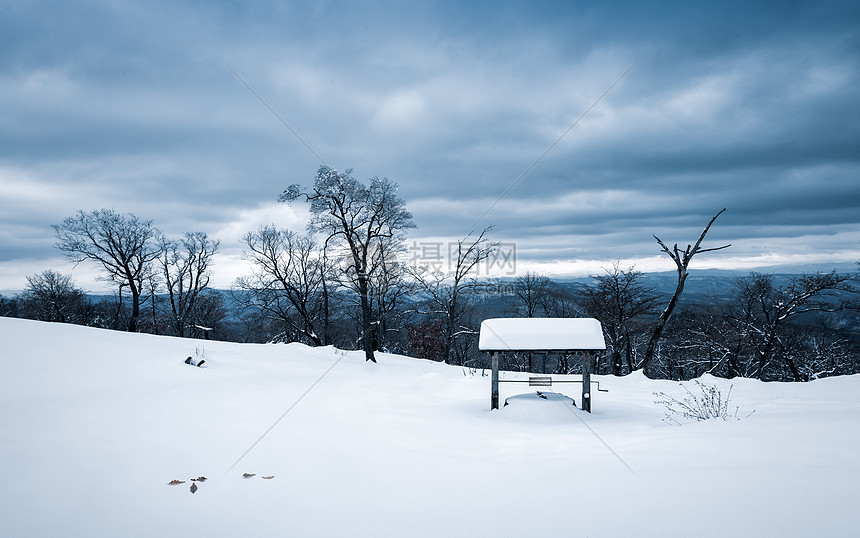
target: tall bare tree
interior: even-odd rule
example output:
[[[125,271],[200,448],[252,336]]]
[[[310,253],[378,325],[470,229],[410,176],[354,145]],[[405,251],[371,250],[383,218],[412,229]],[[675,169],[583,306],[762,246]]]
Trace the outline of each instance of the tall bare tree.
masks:
[[[680,250],[676,242],[671,250],[658,236],[654,236],[662,251],[668,255],[676,264],[677,278],[676,288],[668,304],[661,314],[657,321],[647,346],[641,366],[648,377],[657,377],[653,369],[656,350],[666,324],[671,317],[683,292],[688,274],[688,268],[691,261],[696,254],[720,250],[728,248],[730,244],[714,248],[702,249],[701,244],[713,223],[727,209],[723,207],[709,222],[694,245],[688,245],[684,251]]]
[[[177,335],[184,337],[189,326],[197,323],[198,297],[209,285],[212,256],[218,252],[219,241],[210,239],[204,232],[189,232],[178,240],[169,240],[162,237],[162,251],[160,262],[171,313],[171,323]]]
[[[395,242],[405,239],[405,230],[415,227],[411,213],[405,209],[405,203],[397,194],[397,184],[387,179],[371,178],[366,185],[353,178],[350,169],[343,173],[322,165],[318,171],[312,188],[303,191],[298,185],[291,185],[278,199],[283,202],[290,202],[303,197],[310,203],[310,210],[313,216],[308,229],[326,236],[326,243],[346,250],[346,262],[343,266],[343,273],[359,297],[361,320],[361,330],[360,339],[367,361],[375,362],[373,326],[380,321],[374,318],[372,279],[375,271],[379,270],[378,264],[391,260],[381,260],[377,255],[382,243]]]
[[[75,216],[66,218],[61,224],[52,226],[57,238],[56,246],[71,260],[77,263],[89,260],[101,265],[104,272],[104,280],[117,283],[120,300],[125,287],[130,292],[132,309],[127,328],[131,332],[136,331],[140,314],[141,296],[154,261],[159,257],[160,247],[156,239],[160,232],[148,221],[142,221],[132,214],[123,215],[107,208],[90,212],[79,211]]]
[[[580,304],[587,313],[601,322],[607,339],[612,373],[617,376],[622,375],[625,358],[629,369],[633,371],[634,339],[635,333],[643,329],[642,324],[647,317],[656,313],[658,296],[653,289],[642,282],[642,275],[632,267],[625,270],[620,269],[620,262],[615,262],[610,269],[605,269],[605,274],[593,276],[594,283],[583,288],[580,297]]]
[[[422,289],[429,294],[433,310],[433,315],[441,318],[443,360],[453,363],[458,362],[454,354],[457,340],[474,334],[474,329],[462,325],[465,315],[465,293],[485,285],[475,278],[475,273],[480,264],[491,257],[498,248],[499,243],[489,241],[486,236],[492,227],[487,227],[476,237],[467,237],[451,244],[449,251],[451,258],[449,271],[431,271],[426,267],[417,267],[414,273]]]
[[[252,262],[252,274],[238,278],[235,286],[244,293],[237,295],[244,306],[262,310],[277,319],[305,342],[315,345],[323,345],[318,326],[321,321],[323,304],[321,295],[324,278],[324,271],[318,245],[311,237],[273,226],[264,226],[253,232],[247,233],[243,238],[246,248],[245,257]]]

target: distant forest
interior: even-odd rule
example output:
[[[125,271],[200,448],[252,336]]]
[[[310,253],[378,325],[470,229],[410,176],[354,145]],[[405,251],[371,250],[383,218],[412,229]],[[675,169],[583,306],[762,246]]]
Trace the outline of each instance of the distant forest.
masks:
[[[832,289],[810,292],[833,280],[834,274],[792,275],[752,273],[742,277],[692,276],[680,305],[667,324],[656,358],[656,378],[691,379],[706,373],[724,377],[744,376],[771,381],[801,381],[860,372],[860,334],[856,280],[844,280]],[[603,323],[608,349],[598,356],[597,373],[625,375],[639,368],[654,323],[672,295],[673,277],[614,268],[592,278],[560,281],[533,274],[507,279],[483,279],[472,282],[459,297],[456,332],[446,355],[444,336],[445,313],[430,293],[415,287],[402,295],[377,323],[373,342],[378,350],[460,365],[469,374],[489,367],[489,356],[476,350],[480,321],[494,317],[595,317]],[[333,345],[343,349],[360,349],[360,310],[351,291],[343,289],[331,292],[326,333],[317,341],[300,331],[300,315],[291,308],[283,314],[294,319],[290,322],[253,302],[249,290],[201,290],[193,314],[187,319],[183,337],[254,343],[299,341],[311,345]],[[31,278],[27,291],[11,297],[0,296],[0,315],[121,330],[127,330],[132,309],[121,295],[87,296],[65,276],[49,271]],[[509,354],[502,354],[502,369],[536,373],[579,373],[579,357],[556,354]],[[166,293],[146,296],[136,331],[154,334],[179,336]]]
[[[732,246],[703,246],[708,231],[725,208],[713,215],[696,241],[683,248],[654,237],[660,250],[674,262],[677,270],[667,275],[647,275],[617,262],[591,278],[566,281],[516,271],[516,245],[491,241],[492,226],[449,243],[407,241],[406,231],[415,227],[394,182],[376,177],[361,183],[350,174],[321,166],[312,187],[288,186],[279,201],[307,204],[311,217],[304,233],[269,225],[250,231],[241,239],[251,270],[226,291],[210,289],[211,262],[220,245],[201,231],[170,239],[150,222],[106,209],[79,213],[54,226],[58,249],[72,261],[94,263],[116,290],[110,297],[87,296],[69,277],[50,270],[27,277],[27,289],[14,297],[0,297],[0,315],[162,335],[241,342],[293,342],[363,351],[366,360],[374,363],[377,350],[454,364],[473,374],[489,367],[489,357],[476,349],[481,320],[496,317],[594,317],[603,325],[607,350],[598,359],[595,373],[621,376],[640,369],[650,378],[689,379],[708,373],[729,378],[740,376],[772,381],[801,381],[860,372],[860,279],[857,272],[819,272],[790,275],[755,273],[733,278],[697,275],[688,271],[692,257]],[[506,353],[501,356],[502,369],[538,373],[576,374],[581,361],[569,354]],[[508,278],[489,278],[501,272]]]

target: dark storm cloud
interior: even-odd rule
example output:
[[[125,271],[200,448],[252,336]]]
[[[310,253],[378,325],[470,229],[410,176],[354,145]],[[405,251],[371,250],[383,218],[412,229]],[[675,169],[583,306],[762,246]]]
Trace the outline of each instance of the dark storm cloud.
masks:
[[[355,169],[355,177],[386,176],[398,182],[419,227],[412,238],[455,238],[493,223],[497,239],[518,242],[521,255],[543,261],[650,257],[655,254],[652,233],[691,242],[714,212],[729,207],[709,237],[735,246],[719,255],[737,261],[764,256],[834,256],[840,260],[857,254],[860,237],[860,98],[860,14],[854,2],[706,3],[674,2],[429,2],[419,6],[395,2],[254,3],[27,2],[0,4],[0,187],[4,190],[0,219],[4,263],[54,256],[50,226],[77,211],[108,207],[153,219],[170,234],[198,229],[225,236],[224,253],[235,258],[242,229],[276,218],[300,227],[297,209],[275,206],[276,195],[289,183],[310,183],[320,162],[227,70],[232,67],[330,166]],[[632,64],[634,68],[502,201],[498,198]]]

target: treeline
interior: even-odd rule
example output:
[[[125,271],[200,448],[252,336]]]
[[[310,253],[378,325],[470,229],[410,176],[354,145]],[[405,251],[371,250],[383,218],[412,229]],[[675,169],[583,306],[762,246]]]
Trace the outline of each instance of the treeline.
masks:
[[[753,273],[735,279],[728,287],[682,302],[667,323],[657,346],[650,377],[669,379],[691,379],[707,373],[722,377],[748,377],[771,381],[801,381],[860,372],[860,328],[857,323],[859,307],[857,281],[855,276],[833,272],[801,275],[776,275]],[[587,283],[560,284],[536,275],[518,276],[508,288],[506,296],[493,299],[486,298],[478,314],[479,318],[505,311],[518,315],[552,316],[566,304],[574,316],[596,317],[603,326],[608,351],[598,357],[597,373],[624,375],[643,367],[643,359],[657,323],[672,295],[657,293],[645,276],[631,268],[622,269],[616,264]],[[535,372],[560,373],[577,371],[579,361],[557,354],[530,356],[523,354],[509,358],[508,368]],[[545,294],[545,299],[533,300]]]
[[[243,342],[302,342],[310,345],[362,350],[370,362],[380,350],[445,362],[476,370],[488,367],[489,358],[476,349],[480,321],[492,317],[595,317],[603,324],[608,350],[598,358],[597,373],[623,375],[641,369],[651,378],[689,379],[707,373],[728,377],[742,376],[770,380],[804,381],[821,377],[860,372],[860,337],[857,326],[858,299],[857,276],[833,272],[783,277],[754,273],[736,280],[727,291],[693,302],[683,299],[688,263],[697,254],[729,247],[705,248],[701,243],[722,210],[711,219],[696,242],[684,249],[670,248],[656,237],[659,247],[677,264],[677,284],[672,294],[659,294],[638,271],[615,264],[586,283],[559,283],[532,272],[509,279],[489,279],[494,268],[514,272],[515,247],[490,240],[491,228],[451,243],[427,242],[407,246],[406,231],[414,225],[394,182],[376,177],[362,183],[346,173],[321,166],[311,187],[290,186],[281,196],[282,203],[306,202],[312,218],[305,232],[269,225],[250,231],[241,239],[252,271],[238,278],[230,291],[210,290],[211,262],[220,244],[199,231],[170,239],[150,222],[109,210],[81,212],[54,226],[58,248],[75,262],[95,262],[116,291],[110,297],[89,298],[66,276],[50,270],[28,277],[26,291],[12,298],[0,297],[0,315],[159,334]],[[512,353],[502,355],[502,368],[539,373],[577,373],[580,361],[575,355]]]
[[[682,304],[665,328],[656,359],[657,378],[688,379],[707,373],[723,377],[742,376],[774,381],[801,381],[860,372],[860,329],[857,324],[857,293],[852,280],[841,274],[775,275],[754,273],[736,279],[729,287]],[[489,357],[476,350],[480,321],[492,317],[595,317],[602,322],[608,351],[598,355],[597,373],[623,375],[639,369],[656,320],[670,297],[647,285],[646,274],[614,265],[588,282],[558,282],[532,272],[512,279],[471,278],[457,290],[446,284],[428,293],[424,285],[411,279],[409,292],[374,325],[376,349],[459,365],[474,370],[489,368]],[[274,299],[264,307],[254,293],[236,286],[231,291],[202,289],[184,332],[185,337],[255,343],[300,341],[312,345],[333,345],[345,349],[360,349],[361,325],[359,307],[351,291],[339,288],[329,292],[329,317],[325,321],[321,293],[307,298],[309,318],[327,331],[321,335],[305,332],[301,314],[292,306],[273,314]],[[74,286],[69,276],[47,271],[28,278],[28,289],[13,297],[0,297],[0,314],[6,316],[126,330],[132,307],[117,294],[106,297],[90,297]],[[502,355],[503,369],[537,373],[579,373],[578,355],[511,353]],[[146,295],[136,331],[179,336],[167,294]],[[451,297],[457,294],[454,316],[448,316]]]
[[[0,315],[43,321],[75,324],[108,329],[127,331],[130,325],[132,312],[129,298],[120,292],[105,296],[88,295],[76,286],[69,275],[63,275],[52,270],[47,270],[41,273],[27,277],[27,288],[23,292],[11,297],[0,296]],[[184,322],[178,325],[167,296],[148,292],[142,296],[142,309],[135,326],[135,331],[155,334],[181,336],[193,338],[208,338],[213,331],[212,327],[221,325],[228,315],[224,294],[207,288],[200,293],[192,310],[185,313]]]

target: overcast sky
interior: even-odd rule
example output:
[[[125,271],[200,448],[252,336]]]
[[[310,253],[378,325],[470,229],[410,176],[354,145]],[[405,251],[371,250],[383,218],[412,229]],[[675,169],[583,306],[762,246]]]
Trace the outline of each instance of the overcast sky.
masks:
[[[277,197],[289,183],[311,184],[320,162],[231,72],[231,68],[334,169],[354,168],[355,178],[387,177],[397,182],[418,227],[410,232],[410,242],[446,242],[493,224],[492,239],[517,244],[517,267],[555,275],[592,273],[616,260],[643,270],[672,270],[672,261],[660,253],[652,233],[671,243],[693,243],[711,216],[724,207],[704,246],[733,246],[695,259],[693,268],[746,268],[776,264],[834,263],[860,260],[860,2],[421,2],[149,2],[0,2],[0,289],[23,289],[28,276],[50,268],[69,274],[85,289],[107,289],[92,266],[73,267],[57,253],[52,227],[79,210],[111,209],[151,220],[169,235],[200,230],[221,241],[221,254],[213,267],[216,286],[227,287],[242,271],[240,236],[264,223],[303,229],[305,208],[278,204]],[[502,199],[498,197],[633,65],[628,74]]]

